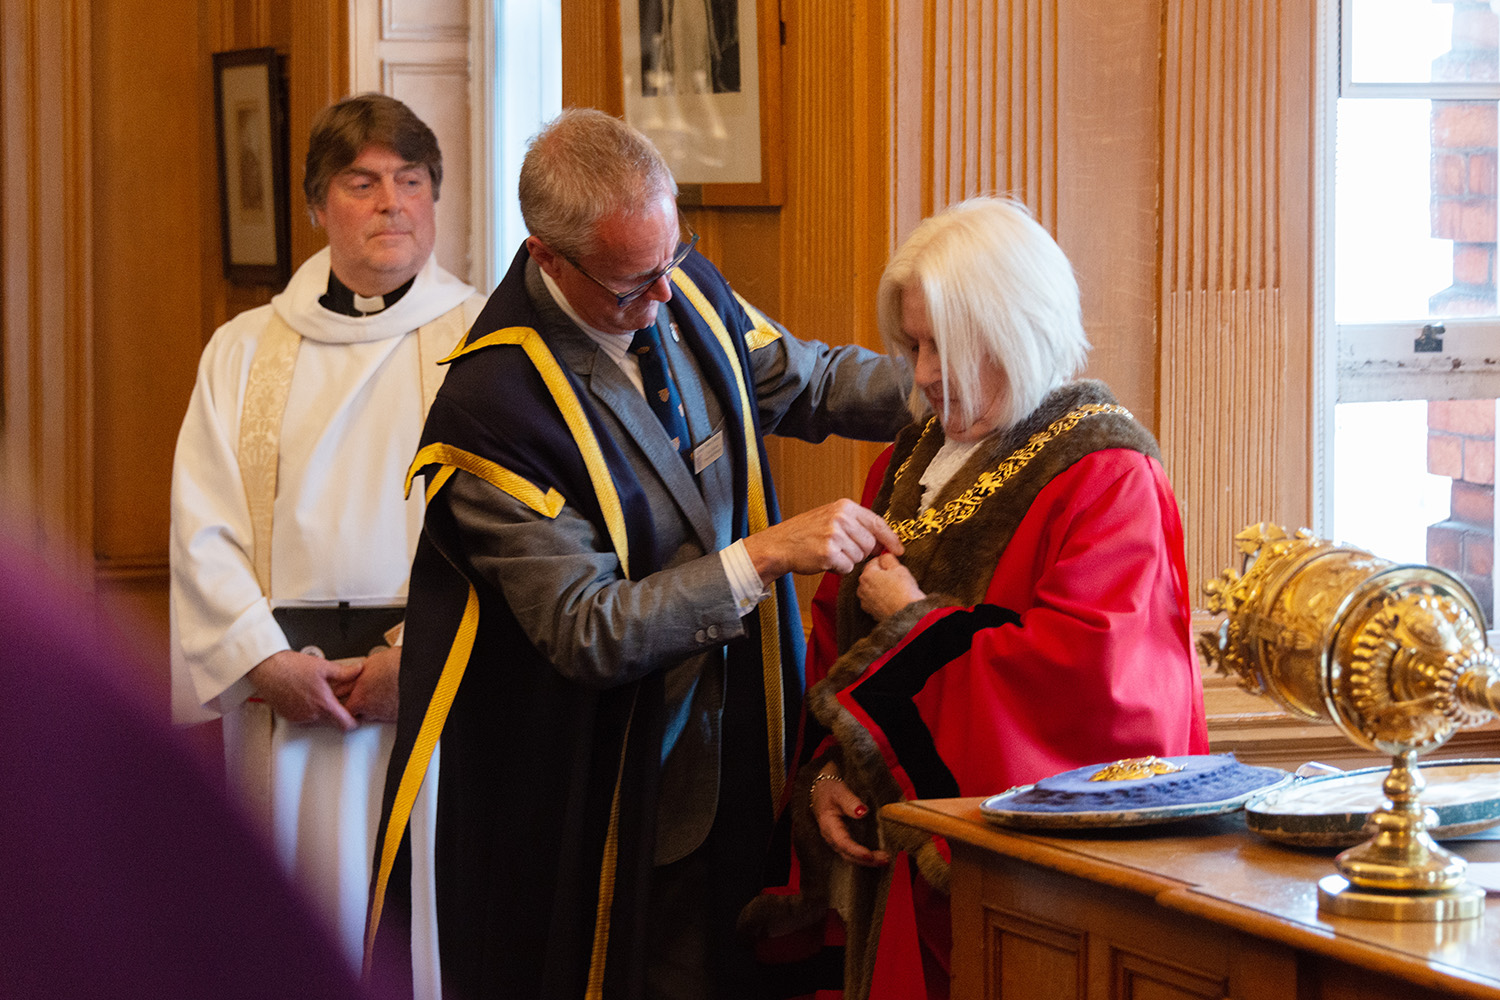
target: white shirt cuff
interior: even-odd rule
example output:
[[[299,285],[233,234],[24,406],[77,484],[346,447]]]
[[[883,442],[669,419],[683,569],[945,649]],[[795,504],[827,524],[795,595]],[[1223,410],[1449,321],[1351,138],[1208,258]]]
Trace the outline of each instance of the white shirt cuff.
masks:
[[[720,551],[721,560],[730,584],[732,596],[741,615],[749,613],[767,596],[769,590],[762,582],[744,545],[740,539]]]

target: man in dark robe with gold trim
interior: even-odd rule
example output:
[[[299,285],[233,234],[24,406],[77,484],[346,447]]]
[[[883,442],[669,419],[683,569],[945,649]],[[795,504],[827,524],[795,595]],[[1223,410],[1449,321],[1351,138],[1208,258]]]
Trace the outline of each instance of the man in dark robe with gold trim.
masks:
[[[796,340],[737,295],[680,226],[671,174],[649,140],[608,114],[568,110],[533,140],[520,176],[521,205],[531,236],[451,362],[411,472],[425,477],[428,514],[411,581],[396,749],[389,774],[368,937],[373,962],[404,940],[404,820],[434,753],[438,757],[437,912],[445,994],[458,997],[727,997],[756,994],[749,951],[733,932],[737,911],[758,889],[802,690],[802,633],[788,574],[841,570],[900,543],[878,515],[845,500],[780,521],[760,437],[773,432],[817,442],[830,434],[886,441],[903,425],[907,369],[868,350]]]

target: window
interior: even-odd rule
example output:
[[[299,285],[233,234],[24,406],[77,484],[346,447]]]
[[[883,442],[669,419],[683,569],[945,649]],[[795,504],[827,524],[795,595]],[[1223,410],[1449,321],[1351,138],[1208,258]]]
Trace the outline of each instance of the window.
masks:
[[[1330,536],[1395,561],[1429,563],[1451,571],[1468,585],[1493,622],[1495,417],[1500,388],[1500,312],[1496,295],[1497,104],[1500,100],[1499,18],[1488,0],[1345,0],[1331,5],[1338,15],[1340,81],[1335,111],[1331,301],[1335,339]]]
[[[493,0],[494,69],[488,90],[492,163],[490,201],[493,207],[492,242],[486,288],[493,288],[503,276],[527,233],[518,208],[517,191],[520,167],[529,138],[561,111],[561,33],[560,0]]]

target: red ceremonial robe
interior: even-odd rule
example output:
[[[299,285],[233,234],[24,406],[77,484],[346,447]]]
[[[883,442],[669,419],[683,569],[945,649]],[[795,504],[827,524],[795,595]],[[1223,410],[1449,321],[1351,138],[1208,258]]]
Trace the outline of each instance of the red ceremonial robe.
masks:
[[[844,579],[831,613],[835,583],[826,580],[815,603],[804,739],[813,751],[789,797],[793,813],[805,813],[808,782],[829,756],[839,757],[845,782],[873,808],[900,799],[990,795],[1072,768],[1130,756],[1207,753],[1200,675],[1192,649],[1181,527],[1176,502],[1150,438],[1098,383],[1082,382],[1059,389],[1022,425],[983,443],[935,499],[934,516],[918,516],[921,474],[943,440],[937,422],[903,435],[872,469],[864,500],[907,535],[904,561],[929,597],[876,625],[857,608],[857,572]],[[930,842],[885,846],[910,851],[921,874],[910,886],[899,872],[889,895],[864,872],[857,872],[846,964],[850,995],[922,996],[924,962],[936,995],[944,995],[947,962],[946,845]],[[758,930],[787,929],[789,901],[818,905],[830,857],[815,829],[794,834],[799,859],[792,887],[759,913]]]

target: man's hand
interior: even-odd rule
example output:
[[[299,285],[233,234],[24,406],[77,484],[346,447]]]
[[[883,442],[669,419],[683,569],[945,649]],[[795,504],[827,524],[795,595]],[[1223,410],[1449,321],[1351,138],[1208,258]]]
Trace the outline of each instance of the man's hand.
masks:
[[[891,553],[885,552],[869,562],[861,574],[857,590],[857,595],[864,611],[877,621],[881,621],[912,603],[926,597],[908,569]]]
[[[398,701],[398,680],[401,651],[400,647],[380,647],[360,662],[361,669],[354,681],[352,690],[344,700],[344,706],[357,720],[369,722],[392,722],[396,720]]]
[[[850,572],[857,563],[882,548],[899,556],[904,550],[900,541],[882,517],[851,500],[843,499],[794,516],[744,538],[745,548],[763,582],[768,584],[786,573],[813,574],[830,570],[842,574]]]
[[[267,658],[252,668],[248,675],[257,692],[278,714],[292,722],[307,723],[328,723],[346,731],[354,729],[358,723],[339,701],[337,690],[347,691],[361,670],[361,660],[331,661],[290,650],[283,650]]]
[[[884,851],[873,851],[856,841],[848,832],[845,818],[862,819],[869,812],[863,802],[839,780],[821,780],[814,783],[811,794],[811,809],[823,839],[839,855],[851,863],[866,867],[880,867],[889,863],[890,855]]]

